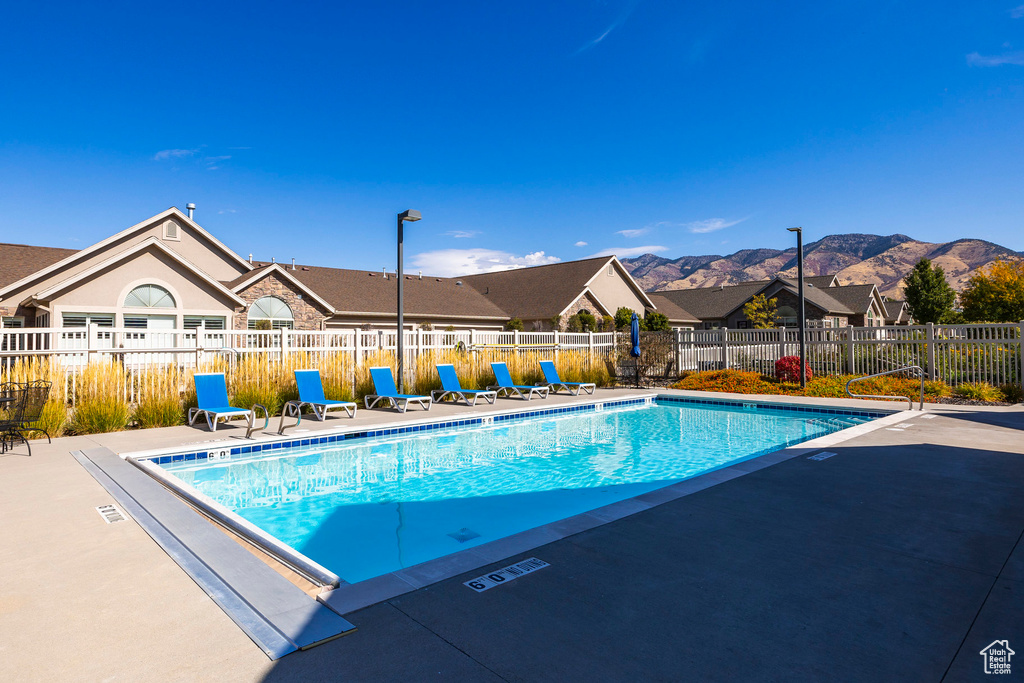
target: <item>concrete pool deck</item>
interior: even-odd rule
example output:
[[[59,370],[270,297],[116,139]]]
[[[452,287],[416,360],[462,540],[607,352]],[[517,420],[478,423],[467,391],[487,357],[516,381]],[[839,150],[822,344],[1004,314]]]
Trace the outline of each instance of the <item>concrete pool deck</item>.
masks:
[[[206,431],[184,427],[63,439],[0,456],[0,568],[0,668],[18,680],[401,680],[716,680],[797,678],[827,680],[969,680],[984,677],[979,650],[997,638],[1024,643],[1024,552],[1018,547],[1024,523],[1024,408],[927,407],[935,419],[917,415],[896,427],[873,431],[829,448],[838,455],[819,462],[799,456],[496,563],[497,568],[534,555],[552,566],[478,595],[461,584],[478,570],[349,614],[357,633],[272,663],[133,520],[107,526],[93,508],[112,501],[103,489],[68,453],[101,445],[122,452],[208,440]],[[359,411],[366,424],[407,420],[475,409],[439,406],[405,414]],[[893,404],[768,397],[782,402],[892,408]],[[539,402],[500,401],[501,408],[535,407]],[[599,391],[601,399],[637,392]],[[326,424],[347,427],[346,418],[333,418]]]

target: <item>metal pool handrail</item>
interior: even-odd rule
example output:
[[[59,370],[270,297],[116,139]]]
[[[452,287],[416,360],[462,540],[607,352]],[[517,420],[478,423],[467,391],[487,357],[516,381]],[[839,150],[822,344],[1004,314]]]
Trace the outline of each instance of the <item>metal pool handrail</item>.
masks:
[[[853,378],[846,383],[846,392],[849,396],[859,398],[888,399],[902,399],[908,401],[908,409],[913,410],[913,400],[908,396],[895,396],[877,395],[855,394],[850,391],[850,385],[856,382],[862,381],[882,376],[912,371],[916,371],[921,380],[919,402],[919,410],[923,410],[924,387],[925,375],[923,368],[919,366],[913,365],[874,374],[862,377]]]

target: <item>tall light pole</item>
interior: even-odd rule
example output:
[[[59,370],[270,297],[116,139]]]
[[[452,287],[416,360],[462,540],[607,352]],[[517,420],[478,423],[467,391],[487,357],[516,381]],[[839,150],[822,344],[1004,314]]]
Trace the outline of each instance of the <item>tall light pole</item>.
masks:
[[[802,236],[802,227],[794,227],[786,229],[797,234],[798,283],[798,313],[800,356],[800,383],[802,388],[806,388],[806,323],[803,268],[804,262]]]
[[[397,277],[398,281],[397,296],[397,388],[399,393],[404,393],[404,312],[403,308],[404,280],[403,255],[404,235],[404,221],[414,222],[421,219],[420,211],[413,210],[407,210],[397,215]]]

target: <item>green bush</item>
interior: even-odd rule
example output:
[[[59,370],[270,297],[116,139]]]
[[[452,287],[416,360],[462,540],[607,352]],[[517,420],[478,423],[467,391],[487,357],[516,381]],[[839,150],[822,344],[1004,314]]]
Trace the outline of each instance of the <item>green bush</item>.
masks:
[[[972,400],[977,400],[989,402],[1000,401],[1003,399],[1003,393],[998,389],[986,382],[972,382],[959,385],[953,389],[954,395],[961,398]]]
[[[154,396],[147,398],[143,398],[135,408],[131,419],[141,428],[154,428],[180,425],[184,423],[184,408],[181,399],[170,396]]]
[[[1024,390],[1022,390],[1022,385],[1018,383],[1008,383],[1000,386],[999,389],[1002,394],[1005,401],[1011,403],[1019,403],[1024,402]]]
[[[80,399],[75,407],[71,420],[71,428],[77,434],[92,434],[125,430],[132,416],[131,408],[128,402],[116,396],[95,396],[84,399]]]

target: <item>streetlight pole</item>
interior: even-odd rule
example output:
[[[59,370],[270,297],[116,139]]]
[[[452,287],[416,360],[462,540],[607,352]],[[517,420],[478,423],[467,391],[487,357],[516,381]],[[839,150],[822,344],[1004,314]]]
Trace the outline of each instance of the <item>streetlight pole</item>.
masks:
[[[397,294],[397,388],[399,393],[404,393],[404,281],[403,255],[404,237],[404,221],[414,222],[421,219],[420,211],[413,210],[407,210],[397,215],[397,277],[398,281]]]
[[[802,237],[802,227],[787,228],[787,230],[797,234],[798,283],[798,313],[800,358],[800,383],[802,388],[806,388],[806,323],[804,283],[804,275],[803,271],[804,261]]]

